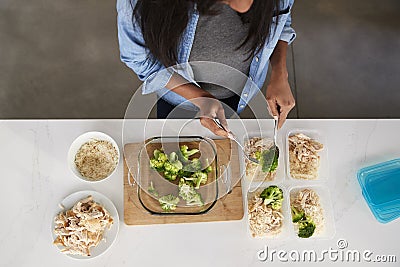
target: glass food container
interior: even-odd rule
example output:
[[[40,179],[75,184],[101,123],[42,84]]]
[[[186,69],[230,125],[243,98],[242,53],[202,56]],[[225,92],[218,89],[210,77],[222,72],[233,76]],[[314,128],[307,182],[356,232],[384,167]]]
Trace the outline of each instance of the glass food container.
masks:
[[[136,182],[138,183],[138,199],[143,208],[152,214],[157,215],[193,215],[206,213],[214,206],[218,198],[218,184],[217,180],[218,174],[217,153],[216,148],[212,140],[198,136],[182,137],[154,137],[146,140],[138,155],[138,170]],[[204,205],[188,205],[179,194],[179,182],[181,179],[180,175],[174,180],[167,180],[163,171],[159,172],[152,168],[149,161],[154,157],[154,150],[160,150],[165,154],[169,156],[174,152],[179,155],[180,148],[185,145],[191,150],[198,149],[197,153],[189,157],[189,161],[198,158],[201,164],[203,170],[209,166],[212,170],[208,173],[207,182],[201,185],[196,191],[201,197]],[[159,198],[168,195],[172,195],[180,198],[175,209],[168,211],[162,209]],[[188,162],[185,163],[180,154],[178,157],[185,167]],[[184,175],[189,177],[194,173],[190,171]]]

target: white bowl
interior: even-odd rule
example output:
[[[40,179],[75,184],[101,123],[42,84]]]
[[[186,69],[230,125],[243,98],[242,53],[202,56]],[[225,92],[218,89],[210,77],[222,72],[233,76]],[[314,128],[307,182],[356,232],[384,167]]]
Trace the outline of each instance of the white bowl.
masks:
[[[81,180],[92,183],[103,181],[107,179],[114,174],[118,166],[120,157],[120,153],[119,148],[115,140],[108,135],[104,133],[100,132],[88,132],[81,135],[74,140],[69,149],[68,154],[68,164],[71,170],[75,176]],[[93,181],[89,180],[80,173],[77,168],[75,162],[75,157],[77,153],[81,146],[92,140],[104,140],[109,142],[113,145],[116,150],[118,154],[118,161],[116,166],[112,173],[108,176],[100,180]]]

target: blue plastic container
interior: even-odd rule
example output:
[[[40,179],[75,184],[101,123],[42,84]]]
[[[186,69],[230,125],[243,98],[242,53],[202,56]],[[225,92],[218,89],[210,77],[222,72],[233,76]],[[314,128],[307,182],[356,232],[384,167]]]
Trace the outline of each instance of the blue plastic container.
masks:
[[[365,199],[372,212],[378,221],[382,223],[386,223],[400,217],[400,158],[375,165],[363,168],[358,171],[357,177]]]

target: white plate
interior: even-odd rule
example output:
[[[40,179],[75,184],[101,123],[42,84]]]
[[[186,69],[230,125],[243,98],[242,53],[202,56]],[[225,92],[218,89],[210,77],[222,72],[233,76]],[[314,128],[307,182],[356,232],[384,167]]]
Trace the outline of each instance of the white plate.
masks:
[[[85,256],[66,254],[65,255],[75,259],[90,259],[99,256],[107,251],[112,245],[115,241],[118,233],[119,227],[119,218],[117,210],[112,201],[105,196],[95,191],[86,190],[88,191],[80,191],[72,194],[68,196],[59,203],[66,208],[65,210],[72,208],[78,201],[91,195],[94,201],[100,204],[109,212],[112,217],[114,221],[110,229],[105,231],[104,235],[105,241],[101,241],[98,246],[90,248],[91,256]],[[60,212],[64,209],[59,208],[57,213],[53,216],[52,220],[51,229],[53,241],[56,239],[56,235],[54,233],[55,224],[54,223],[54,217]],[[62,245],[57,248],[61,249]]]

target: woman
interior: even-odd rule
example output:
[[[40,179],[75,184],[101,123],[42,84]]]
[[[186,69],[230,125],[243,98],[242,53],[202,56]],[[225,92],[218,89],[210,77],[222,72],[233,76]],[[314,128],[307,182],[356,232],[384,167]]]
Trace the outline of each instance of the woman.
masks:
[[[167,67],[192,61],[216,61],[230,66],[243,72],[261,89],[265,80],[269,62],[272,68],[271,78],[267,87],[266,97],[270,114],[279,120],[279,128],[282,126],[289,112],[295,104],[288,81],[288,74],[286,66],[286,53],[288,45],[295,39],[295,33],[291,26],[291,9],[294,0],[143,0],[117,0],[118,20],[118,32],[121,60],[137,74],[144,82],[142,90],[144,94],[156,92],[163,97],[157,102],[158,117],[166,117],[174,107],[187,100],[199,108],[202,116],[201,123],[217,135],[227,136],[228,127],[221,101],[240,113],[257,91],[256,86],[244,86],[238,96],[225,89],[210,85],[200,85],[193,82],[188,83],[185,77],[176,72],[164,71]],[[218,118],[223,125],[226,131],[220,129],[210,118]]]

